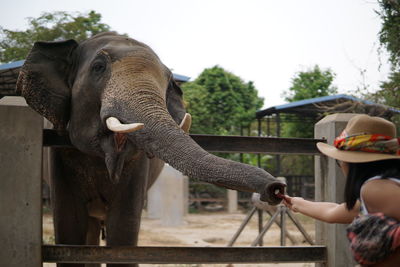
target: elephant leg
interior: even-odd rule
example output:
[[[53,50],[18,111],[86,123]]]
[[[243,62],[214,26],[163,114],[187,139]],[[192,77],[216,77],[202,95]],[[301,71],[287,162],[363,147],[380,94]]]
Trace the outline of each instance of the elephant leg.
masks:
[[[78,245],[84,245],[86,241],[87,230],[88,226],[88,216],[86,207],[81,200],[74,195],[69,181],[69,177],[66,175],[67,171],[63,167],[57,156],[55,152],[53,159],[55,164],[51,176],[52,196],[51,194],[53,209],[53,214],[55,237],[55,244]],[[84,264],[57,263],[57,267],[84,267]]]
[[[92,217],[89,217],[88,224],[88,228],[86,240],[86,244],[89,245],[99,245],[100,239],[100,235],[101,225],[100,220],[97,219]],[[86,264],[85,267],[99,267],[102,265],[100,264]]]
[[[141,217],[144,201],[148,173],[149,161],[146,157],[136,161],[135,164],[134,176],[129,178],[127,183],[121,182],[117,191],[118,195],[114,199],[111,207],[107,215],[106,224],[107,233],[106,236],[108,246],[137,246]],[[117,265],[119,264],[108,264],[107,267],[129,267],[138,266],[137,264]]]
[[[89,245],[99,245],[100,241],[100,237],[101,223],[99,219],[91,217],[89,217],[88,224],[88,228],[86,240],[86,244]]]
[[[56,244],[75,245],[85,245],[86,241],[87,229],[87,217],[86,213],[83,209],[85,205],[78,205],[70,198],[63,198],[62,196],[58,196],[54,202],[54,218],[55,240]],[[71,266],[78,267],[83,267],[85,264],[77,264],[59,263],[56,267],[66,267]]]

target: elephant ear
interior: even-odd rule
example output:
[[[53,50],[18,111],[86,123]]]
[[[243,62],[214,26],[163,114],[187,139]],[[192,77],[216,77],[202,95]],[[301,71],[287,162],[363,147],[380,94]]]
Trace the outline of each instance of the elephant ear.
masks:
[[[186,113],[182,96],[183,96],[183,93],[181,89],[174,80],[172,77],[167,88],[166,96],[167,108],[170,114],[174,120],[178,125],[180,125]]]
[[[30,52],[20,72],[17,82],[16,89],[17,93],[21,94],[26,100],[29,106],[52,122],[55,129],[62,131],[65,130],[69,119],[71,91],[70,89],[71,85],[70,81],[72,69],[72,53],[78,45],[76,41],[71,40],[56,42],[36,42]]]

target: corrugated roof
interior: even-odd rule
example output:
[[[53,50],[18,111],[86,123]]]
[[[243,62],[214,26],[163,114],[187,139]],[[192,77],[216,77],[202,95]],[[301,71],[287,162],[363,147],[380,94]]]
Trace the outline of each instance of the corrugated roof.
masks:
[[[25,60],[21,60],[13,62],[12,62],[0,65],[0,71],[2,70],[6,70],[16,68],[18,68],[22,66]]]
[[[180,82],[188,82],[190,78],[191,77],[189,77],[182,75],[179,74],[173,73],[173,79],[174,77],[175,81]]]
[[[24,60],[19,60],[21,61],[17,61],[5,64],[0,65],[0,99],[4,96],[11,96],[16,95],[15,92],[15,88],[19,72],[20,67],[24,64]]]
[[[381,106],[386,108],[395,113],[400,113],[400,110],[392,107],[390,107],[375,103],[371,101],[360,99],[353,96],[348,95],[344,94],[339,94],[337,95],[325,96],[297,101],[275,106],[273,106],[263,110],[257,111],[256,116],[258,119],[265,116],[269,116],[273,114],[281,113],[285,113],[300,114],[308,116],[318,116],[318,113],[324,111],[321,107],[321,105],[329,105],[337,104],[349,101],[361,103],[368,105]]]

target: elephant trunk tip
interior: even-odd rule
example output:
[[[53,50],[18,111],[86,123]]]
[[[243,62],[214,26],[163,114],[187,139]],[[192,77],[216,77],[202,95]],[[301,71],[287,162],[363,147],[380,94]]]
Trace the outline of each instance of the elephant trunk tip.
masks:
[[[261,195],[261,196],[260,200],[266,202],[271,205],[275,205],[279,204],[282,200],[281,196],[279,195],[284,195],[287,184],[279,180],[268,184]]]

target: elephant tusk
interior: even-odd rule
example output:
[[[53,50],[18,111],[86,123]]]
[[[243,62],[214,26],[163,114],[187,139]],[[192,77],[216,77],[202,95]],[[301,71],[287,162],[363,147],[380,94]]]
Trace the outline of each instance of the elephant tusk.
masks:
[[[188,113],[186,113],[183,119],[180,124],[180,128],[186,132],[187,134],[189,131],[191,126],[192,120],[191,115]]]
[[[139,123],[123,124],[116,118],[114,117],[108,117],[106,121],[107,128],[111,131],[119,133],[130,133],[141,129],[145,126],[144,125],[143,123]]]

